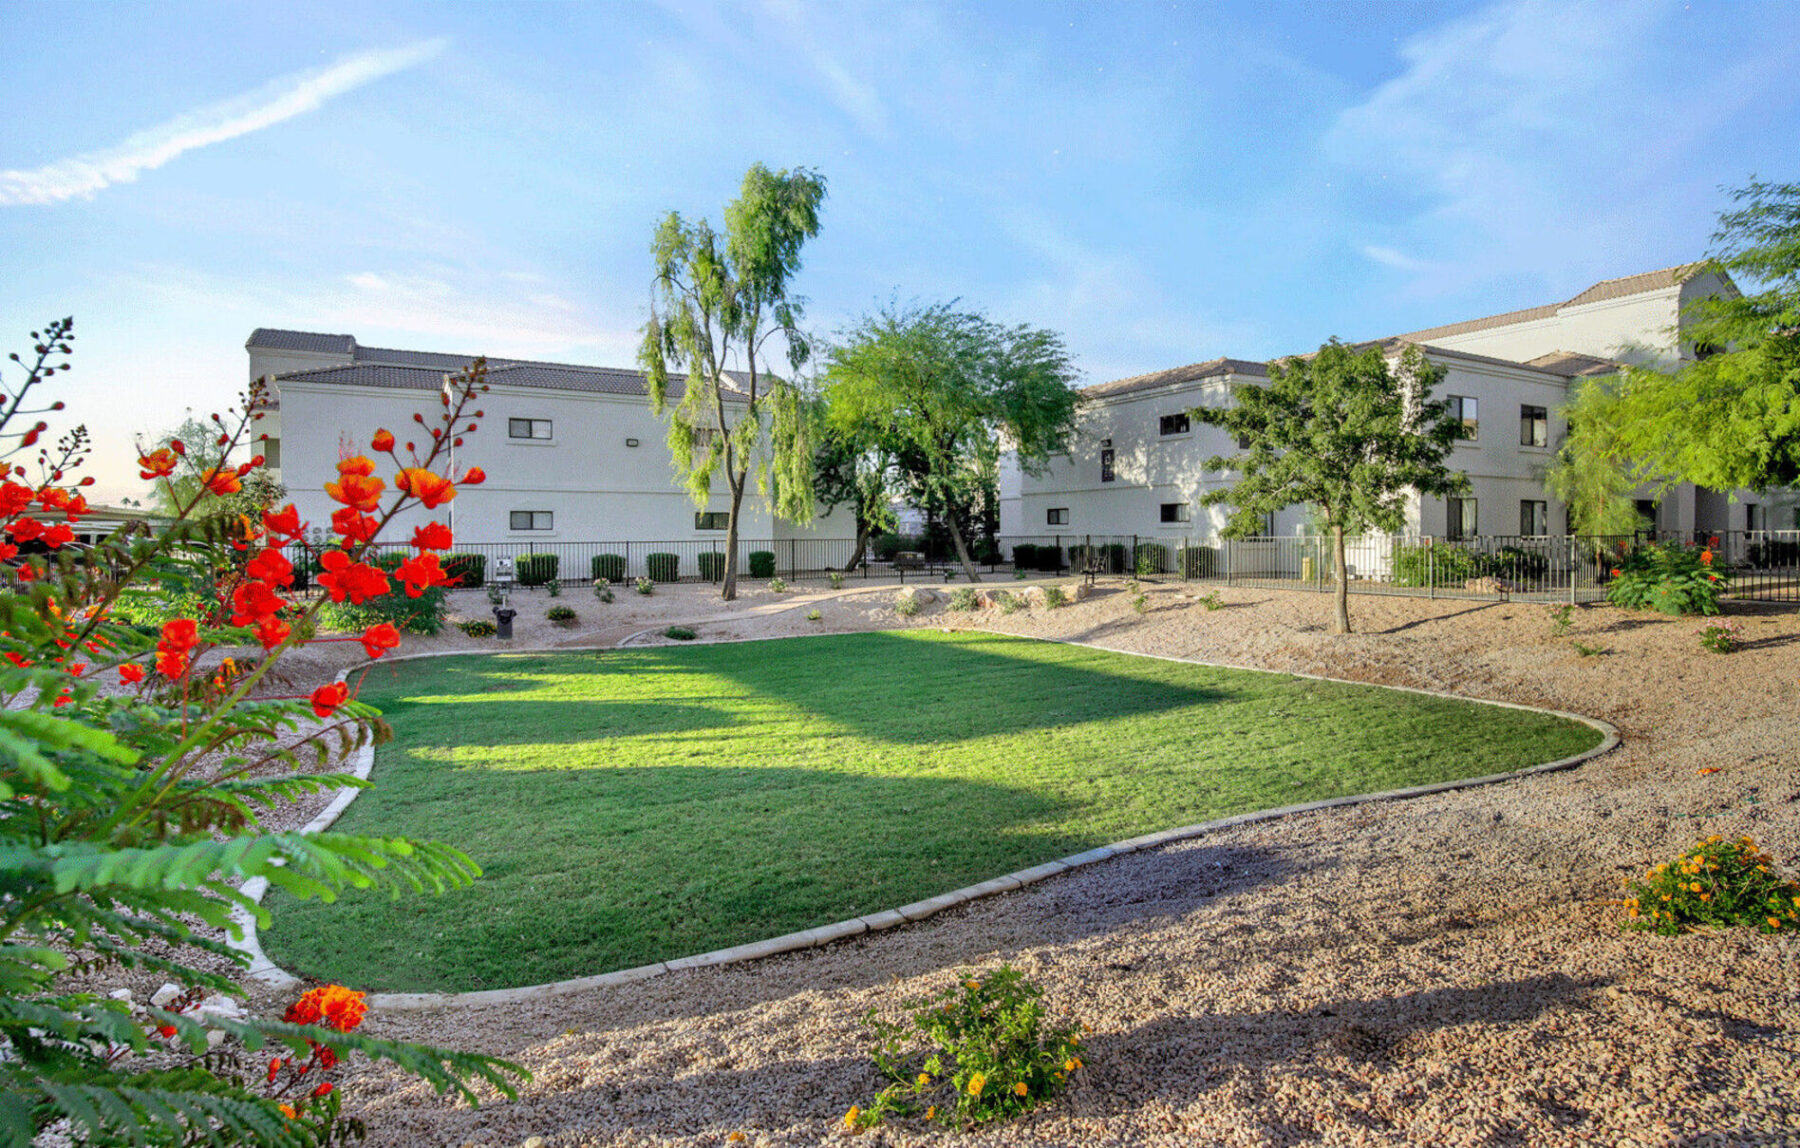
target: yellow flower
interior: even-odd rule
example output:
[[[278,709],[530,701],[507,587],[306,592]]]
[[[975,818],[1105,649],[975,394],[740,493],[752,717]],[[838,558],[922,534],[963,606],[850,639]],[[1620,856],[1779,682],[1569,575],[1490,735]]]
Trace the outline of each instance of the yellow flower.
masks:
[[[861,1110],[859,1106],[852,1106],[845,1115],[844,1122],[848,1129],[855,1130],[857,1127],[858,1120],[861,1114]]]
[[[1701,893],[1699,898],[1703,903],[1711,901],[1711,893]]]
[[[1072,1057],[1064,1062],[1063,1068],[1065,1072],[1074,1072],[1077,1066],[1076,1062]]]
[[[1019,1081],[1013,1087],[1013,1091],[1020,1097],[1025,1097],[1028,1093],[1028,1088],[1025,1082]]]
[[[926,1117],[929,1120],[935,1119],[936,1110],[936,1106],[929,1106],[927,1110]]]
[[[917,1085],[922,1088],[928,1086],[931,1082],[931,1078],[929,1074],[925,1073],[921,1073],[917,1079]]]
[[[1766,919],[1772,929],[1779,929],[1781,926],[1781,922],[1777,917],[1771,916]]]
[[[985,1074],[977,1072],[968,1080],[967,1091],[970,1096],[980,1097],[986,1082]]]
[[[727,1143],[741,1143],[747,1140],[746,1134],[741,1131],[733,1131],[727,1138]]]
[[[1701,892],[1702,888],[1701,884],[1697,882],[1692,882],[1689,887],[1690,891],[1697,893]]]
[[[972,979],[964,983],[966,987],[971,990],[977,990],[981,987],[979,981]]]

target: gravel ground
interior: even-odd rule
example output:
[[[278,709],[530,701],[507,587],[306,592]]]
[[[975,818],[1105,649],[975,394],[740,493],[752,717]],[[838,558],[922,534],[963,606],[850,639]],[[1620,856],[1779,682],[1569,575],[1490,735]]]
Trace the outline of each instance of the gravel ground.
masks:
[[[368,1120],[373,1144],[512,1145],[806,1145],[843,1139],[841,1115],[876,1091],[859,1016],[944,987],[959,972],[1013,961],[1044,988],[1051,1011],[1089,1025],[1087,1064],[1063,1098],[1030,1116],[965,1138],[980,1145],[1171,1144],[1715,1145],[1800,1144],[1800,940],[1738,930],[1668,939],[1619,932],[1618,882],[1710,833],[1753,835],[1790,870],[1800,868],[1800,776],[1795,773],[1800,617],[1793,607],[1735,606],[1749,644],[1726,658],[1699,649],[1695,623],[1592,607],[1577,611],[1572,638],[1553,639],[1543,605],[1355,598],[1356,636],[1330,636],[1326,596],[1222,589],[1225,608],[1207,612],[1181,586],[1153,587],[1141,616],[1116,584],[1060,611],[948,613],[938,601],[910,620],[892,614],[893,588],[837,596],[753,594],[727,611],[698,586],[607,606],[566,594],[583,618],[570,632],[541,623],[542,594],[522,610],[519,645],[602,644],[680,620],[708,641],[911,625],[972,626],[1184,658],[1427,688],[1582,712],[1619,725],[1625,746],[1579,769],[1468,792],[1296,816],[1106,862],[904,927],[788,956],[508,1007],[370,1015],[368,1032],[507,1055],[536,1074],[517,1102],[454,1106],[410,1079],[375,1067],[345,1077],[348,1108]],[[868,1144],[942,1143],[945,1133],[900,1122],[866,1135]],[[290,672],[326,673],[348,646],[330,646]],[[456,635],[406,648],[476,644]],[[1606,652],[1578,655],[1574,640]]]

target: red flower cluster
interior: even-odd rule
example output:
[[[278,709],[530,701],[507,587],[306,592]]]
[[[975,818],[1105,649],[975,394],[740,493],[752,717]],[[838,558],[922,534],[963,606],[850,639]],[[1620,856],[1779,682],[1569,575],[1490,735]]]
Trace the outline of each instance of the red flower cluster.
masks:
[[[351,1032],[362,1022],[367,1010],[364,993],[336,985],[329,985],[309,990],[285,1011],[283,1020],[291,1024],[308,1025],[318,1024],[342,1032]]]
[[[327,591],[334,602],[344,602],[347,597],[352,605],[359,605],[369,599],[385,594],[390,587],[386,574],[377,568],[361,562],[353,562],[345,551],[338,549],[324,551],[319,560],[324,572],[319,575],[317,580]]]
[[[373,477],[374,463],[366,457],[355,456],[338,462],[339,481],[325,484],[324,490],[331,499],[357,511],[369,512],[377,509],[385,485],[381,479]]]
[[[450,580],[449,575],[440,567],[438,556],[434,553],[427,552],[401,563],[395,571],[395,576],[404,584],[407,597],[418,598],[431,586],[447,584]]]
[[[164,624],[157,648],[156,667],[159,672],[170,678],[179,678],[187,671],[191,652],[198,641],[197,624],[194,619],[178,618]]]
[[[349,690],[344,682],[338,681],[319,687],[310,695],[313,711],[318,718],[329,718],[336,708],[348,700]]]

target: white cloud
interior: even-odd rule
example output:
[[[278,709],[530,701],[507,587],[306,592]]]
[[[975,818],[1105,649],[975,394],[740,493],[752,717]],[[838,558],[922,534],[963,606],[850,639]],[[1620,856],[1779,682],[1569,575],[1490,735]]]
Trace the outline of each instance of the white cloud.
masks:
[[[90,198],[112,184],[134,181],[142,172],[158,168],[186,152],[261,130],[321,107],[328,100],[383,77],[418,65],[441,53],[447,43],[440,38],[395,49],[364,52],[345,57],[329,67],[285,76],[253,92],[204,107],[134,134],[116,146],[59,160],[38,169],[0,171],[0,206],[52,204],[73,198]]]
[[[398,274],[355,273],[343,278],[351,290],[316,296],[302,309],[320,329],[351,331],[364,343],[390,339],[410,348],[594,363],[598,365],[628,366],[635,361],[639,337],[633,325],[599,319],[581,305],[557,294],[536,290],[512,291],[484,274],[439,268]]]
[[[1413,271],[1424,268],[1428,265],[1391,247],[1376,245],[1364,245],[1360,250],[1365,257],[1379,264],[1401,270]]]

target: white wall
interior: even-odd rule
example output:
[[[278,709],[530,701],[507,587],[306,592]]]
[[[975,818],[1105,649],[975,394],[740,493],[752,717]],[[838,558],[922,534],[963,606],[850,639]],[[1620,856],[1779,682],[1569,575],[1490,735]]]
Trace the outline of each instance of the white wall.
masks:
[[[1523,362],[1557,351],[1579,352],[1631,363],[1670,365],[1679,357],[1674,331],[1684,288],[1673,286],[1665,289],[1582,305],[1562,307],[1552,316],[1499,327],[1451,335],[1430,335],[1430,345],[1519,362]]]

